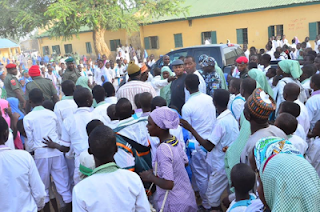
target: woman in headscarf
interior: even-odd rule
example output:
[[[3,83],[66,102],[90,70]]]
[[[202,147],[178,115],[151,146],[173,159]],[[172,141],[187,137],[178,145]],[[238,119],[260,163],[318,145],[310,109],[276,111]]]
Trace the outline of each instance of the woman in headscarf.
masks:
[[[76,86],[79,86],[77,85],[84,87],[82,88],[86,88],[90,90],[90,92],[92,91],[91,86],[91,84],[88,77],[84,76],[80,76],[82,77],[79,77],[76,83]]]
[[[171,81],[168,85],[162,88],[161,88],[160,92],[160,96],[166,100],[167,104],[168,106],[171,100],[171,91],[170,86],[171,88]],[[163,66],[161,70],[161,80],[167,79],[171,76],[174,76],[174,74],[168,66]]]
[[[16,123],[17,125],[18,118],[17,120],[14,116],[13,118],[13,113],[7,100],[1,99],[0,100],[0,108],[2,117],[5,119],[10,129],[8,141],[6,143],[11,149],[15,149],[15,148],[19,149],[23,149],[23,145],[20,137],[20,133],[17,130]]]
[[[13,113],[18,113],[20,115],[19,120],[23,119],[24,117],[24,115],[19,108],[19,100],[17,98],[11,97],[9,98],[7,98],[7,100],[10,105],[12,112]]]
[[[174,111],[167,107],[161,107],[154,110],[149,117],[147,126],[150,136],[154,136],[159,138],[160,144],[157,149],[155,162],[154,166],[155,174],[151,170],[140,173],[142,180],[146,182],[153,182],[157,187],[157,191],[154,198],[154,201],[157,211],[163,210],[161,211],[172,212],[197,211],[197,206],[194,193],[186,171],[185,166],[188,162],[187,156],[183,150],[181,143],[175,137],[170,134],[169,129],[174,129],[178,127],[180,122],[178,114]]]
[[[248,72],[249,77],[257,81],[258,87],[260,87],[267,93],[274,98],[273,93],[273,91],[267,80],[266,76],[265,75],[261,70],[254,68]]]
[[[258,188],[259,196],[264,205],[272,211],[274,212],[283,211],[319,211],[320,205],[320,180],[318,175],[312,166],[289,141],[287,141],[281,138],[269,137],[258,141],[254,149],[254,157],[251,156],[250,163],[258,172],[258,180],[259,184]]]
[[[299,79],[302,74],[302,70],[301,70],[299,62],[294,60],[283,60],[278,63],[277,74],[277,76],[283,77],[282,78],[278,83],[275,90],[274,97],[276,100],[277,106],[277,110],[279,109],[279,105],[285,100],[283,96],[283,90],[286,84],[291,83],[296,83],[300,88],[300,94],[298,98],[303,104],[307,99],[306,94],[302,85],[300,84]]]

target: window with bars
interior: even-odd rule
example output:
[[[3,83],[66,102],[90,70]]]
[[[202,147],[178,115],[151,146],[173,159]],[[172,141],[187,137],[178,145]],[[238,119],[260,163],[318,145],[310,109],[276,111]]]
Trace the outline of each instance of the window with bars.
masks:
[[[116,51],[118,46],[120,45],[120,39],[116,39],[114,40],[110,40],[110,50],[112,51]]]
[[[61,54],[60,47],[59,45],[56,45],[52,46],[52,50],[53,54],[54,52],[58,55],[60,55]]]
[[[87,42],[85,43],[86,45],[86,51],[89,55],[90,54],[92,53],[92,49],[91,42]]]
[[[274,36],[280,36],[282,37],[284,33],[283,26],[284,25],[272,25],[274,26],[269,26],[268,29],[268,37],[270,38]]]
[[[240,29],[236,29],[237,37],[237,43],[240,44],[248,44],[248,28],[242,28]]]
[[[159,41],[158,36],[152,36],[148,37],[145,37],[144,39],[145,49],[158,49],[159,47]]]
[[[175,49],[176,48],[183,47],[182,33],[178,33],[180,34],[174,34]]]
[[[65,53],[66,54],[71,54],[73,52],[72,45],[73,44],[66,44],[64,45]]]
[[[47,46],[43,46],[43,55],[49,55],[50,54],[49,49],[49,47]]]
[[[319,36],[320,32],[320,22],[311,22],[313,23],[309,23],[309,39],[311,40],[315,40],[318,34]]]
[[[201,44],[216,44],[217,42],[216,31],[208,31],[206,32],[202,32],[201,35]]]

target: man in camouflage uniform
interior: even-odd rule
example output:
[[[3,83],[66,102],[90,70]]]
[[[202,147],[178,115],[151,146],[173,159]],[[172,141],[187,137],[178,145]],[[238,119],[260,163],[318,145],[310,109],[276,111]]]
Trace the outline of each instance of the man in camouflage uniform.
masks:
[[[76,85],[76,83],[78,79],[81,75],[79,71],[75,68],[74,63],[74,59],[71,57],[65,60],[65,61],[67,65],[67,68],[62,76],[62,82],[67,81],[65,80],[69,80],[73,81]]]

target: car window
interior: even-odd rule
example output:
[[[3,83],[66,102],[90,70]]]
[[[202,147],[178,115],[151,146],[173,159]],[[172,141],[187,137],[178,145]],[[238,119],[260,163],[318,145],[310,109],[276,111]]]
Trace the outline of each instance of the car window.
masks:
[[[243,56],[244,54],[241,48],[236,46],[232,46],[234,47],[228,47],[223,49],[223,51],[225,58],[226,62],[226,66],[231,65],[233,65],[234,64],[236,59],[240,56]]]
[[[188,55],[188,51],[186,50],[182,51],[181,51],[170,53],[168,54],[170,58],[170,63],[171,63],[175,60],[180,59],[178,58],[182,56],[185,57]]]
[[[221,59],[219,48],[220,47],[202,48],[204,47],[200,48],[194,49],[193,53],[192,57],[193,56],[195,60],[197,65],[197,69],[200,69],[199,62],[199,57],[204,54],[205,54],[211,57],[215,58],[215,59],[218,63],[219,67],[220,66],[219,62]]]

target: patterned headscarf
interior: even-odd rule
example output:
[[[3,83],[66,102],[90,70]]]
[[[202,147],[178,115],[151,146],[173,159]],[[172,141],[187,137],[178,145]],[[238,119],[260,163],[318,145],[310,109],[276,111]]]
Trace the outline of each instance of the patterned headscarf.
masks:
[[[292,154],[278,154],[269,160],[264,170],[260,169],[260,176],[263,186],[263,190],[266,202],[270,209],[275,212],[284,211],[319,211],[320,205],[320,182],[318,174],[312,165],[305,159]]]
[[[215,59],[213,57],[209,57],[206,55],[201,55],[199,58],[199,63],[202,68],[210,66],[215,67]],[[201,59],[201,63],[200,61]]]
[[[260,170],[261,166],[270,156],[282,153],[289,154],[294,154],[298,156],[303,157],[299,151],[295,148],[293,144],[292,144],[288,141],[282,138],[274,137],[268,137],[266,138],[260,139],[256,144],[254,149],[254,153],[257,169]]]
[[[150,116],[157,126],[158,126],[162,129],[176,129],[179,125],[180,121],[179,116],[176,112],[169,108],[165,106],[164,107],[160,107],[151,112]]]

